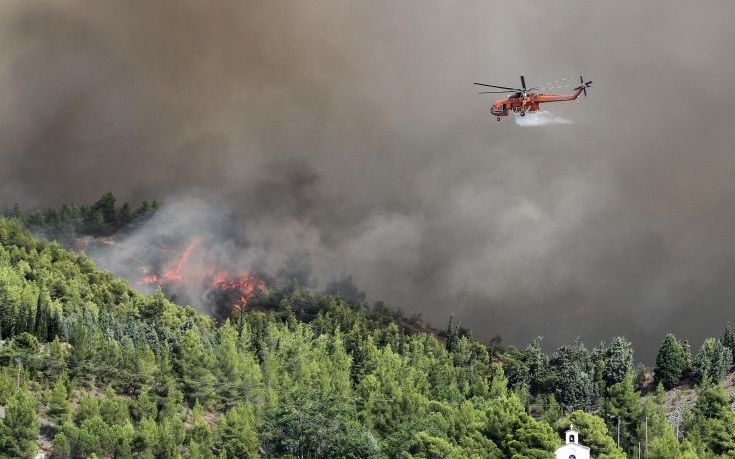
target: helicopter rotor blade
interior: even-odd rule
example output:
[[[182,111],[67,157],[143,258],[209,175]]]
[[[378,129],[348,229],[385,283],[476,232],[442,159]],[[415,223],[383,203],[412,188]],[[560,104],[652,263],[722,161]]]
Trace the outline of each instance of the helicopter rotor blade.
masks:
[[[521,91],[519,90],[520,89],[507,87],[492,85],[481,83],[475,83],[473,84],[483,86],[501,89],[504,89],[510,91]]]
[[[480,92],[477,94],[502,94],[513,93],[517,91],[483,91],[485,92]]]

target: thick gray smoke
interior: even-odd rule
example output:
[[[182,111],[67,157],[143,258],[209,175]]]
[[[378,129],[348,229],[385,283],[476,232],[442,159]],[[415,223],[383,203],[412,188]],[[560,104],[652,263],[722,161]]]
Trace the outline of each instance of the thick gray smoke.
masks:
[[[5,0],[0,7],[0,201],[30,207],[93,199],[109,188],[123,199],[163,198],[169,212],[181,211],[228,244],[272,270],[286,264],[301,265],[323,284],[346,272],[373,300],[382,299],[442,326],[451,313],[483,339],[499,333],[518,345],[541,333],[550,347],[579,336],[591,343],[614,334],[627,334],[647,360],[667,330],[697,342],[735,318],[732,307],[735,290],[734,131],[731,43],[735,42],[735,3],[721,0],[702,6],[667,2],[566,2],[562,5],[460,1],[251,1],[141,0],[77,1]],[[523,73],[531,85],[581,73],[596,80],[587,100],[553,106],[554,114],[573,122],[527,129],[489,117],[490,96],[477,96],[473,81],[514,86]],[[186,205],[194,197],[205,209]],[[163,224],[148,231],[174,231]]]

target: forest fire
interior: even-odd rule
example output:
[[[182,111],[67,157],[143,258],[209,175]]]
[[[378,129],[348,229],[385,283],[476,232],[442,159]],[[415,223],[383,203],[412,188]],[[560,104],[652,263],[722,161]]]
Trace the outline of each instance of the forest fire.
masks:
[[[211,276],[210,286],[214,289],[232,293],[234,297],[240,297],[232,306],[233,310],[239,312],[249,303],[254,296],[260,293],[266,293],[267,289],[264,281],[258,278],[248,271],[238,277],[231,277],[227,271],[220,271]]]
[[[194,237],[184,248],[180,255],[171,261],[160,263],[163,268],[157,269],[146,266],[141,267],[140,283],[151,286],[160,286],[168,296],[173,299],[185,296],[187,301],[195,302],[202,301],[213,308],[217,316],[223,318],[233,312],[240,312],[258,295],[267,293],[267,287],[265,281],[259,278],[248,269],[238,270],[239,274],[231,275],[230,271],[213,266],[206,267],[207,252],[201,246],[201,237]],[[203,292],[200,298],[193,298],[185,293],[194,290]]]
[[[185,248],[180,257],[174,263],[167,266],[160,274],[153,272],[147,267],[143,266],[141,270],[143,274],[142,282],[148,285],[158,285],[180,281],[182,280],[182,271],[187,264],[193,250],[199,244],[201,240],[199,237],[195,237]]]

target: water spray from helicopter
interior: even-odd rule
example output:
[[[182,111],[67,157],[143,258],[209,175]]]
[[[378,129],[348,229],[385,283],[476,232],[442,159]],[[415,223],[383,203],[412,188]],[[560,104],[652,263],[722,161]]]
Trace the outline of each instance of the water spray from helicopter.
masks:
[[[530,112],[523,116],[514,116],[514,118],[516,125],[524,127],[532,127],[556,124],[573,124],[572,120],[556,115],[550,111],[542,110],[535,112]]]

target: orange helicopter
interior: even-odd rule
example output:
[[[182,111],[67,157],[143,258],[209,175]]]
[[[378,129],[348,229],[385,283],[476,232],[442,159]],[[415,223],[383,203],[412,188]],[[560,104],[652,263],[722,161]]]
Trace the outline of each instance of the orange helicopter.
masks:
[[[580,93],[587,95],[586,89],[591,86],[592,80],[585,82],[582,76],[580,76],[580,84],[576,86],[571,94],[563,95],[547,95],[535,92],[544,88],[540,87],[527,88],[524,76],[520,76],[521,82],[521,88],[514,88],[492,85],[481,83],[473,83],[476,85],[502,89],[502,91],[489,91],[481,92],[478,94],[512,93],[509,97],[496,101],[491,108],[490,113],[496,117],[499,122],[503,116],[507,116],[511,112],[518,113],[522,116],[525,116],[526,111],[534,112],[539,110],[541,103],[576,100]]]

